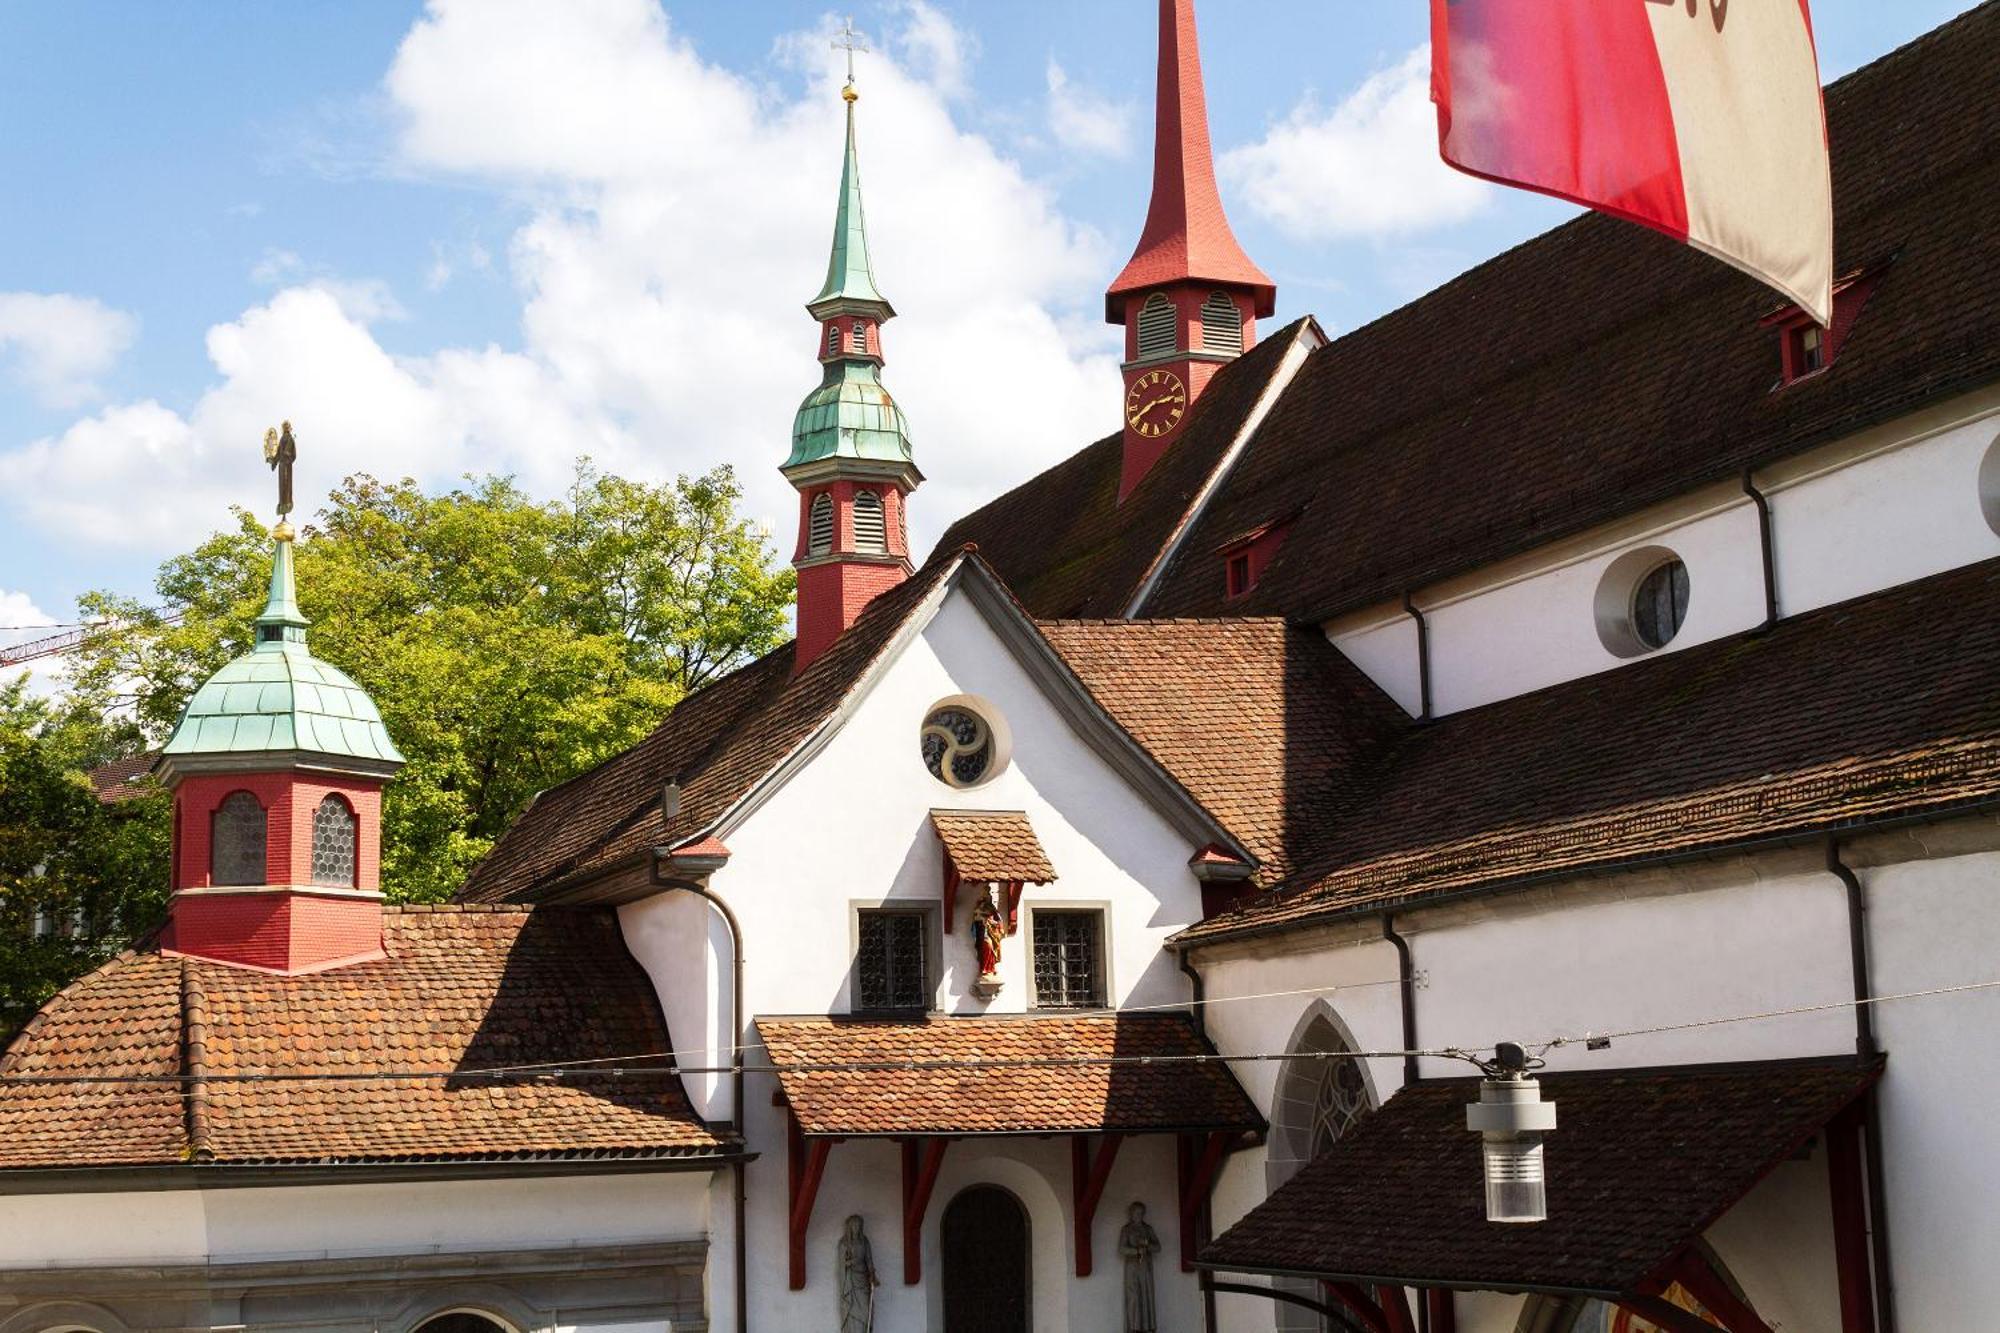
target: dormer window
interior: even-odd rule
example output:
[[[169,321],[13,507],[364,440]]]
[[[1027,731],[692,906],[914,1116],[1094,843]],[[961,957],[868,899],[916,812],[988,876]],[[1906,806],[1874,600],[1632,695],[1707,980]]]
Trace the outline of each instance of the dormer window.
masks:
[[[1794,303],[1768,314],[1760,321],[1763,326],[1775,329],[1779,336],[1780,373],[1779,389],[1822,372],[1834,363],[1881,274],[1880,267],[1852,272],[1834,283],[1832,324],[1822,327]]]
[[[1296,514],[1266,523],[1230,539],[1216,549],[1222,562],[1226,599],[1241,598],[1255,589],[1265,569],[1275,557]]]
[[[1794,342],[1792,364],[1796,368],[1794,377],[1815,372],[1825,367],[1825,332],[1818,324],[1809,324],[1793,333]]]
[[[1252,589],[1254,582],[1251,572],[1250,552],[1243,550],[1228,556],[1225,562],[1225,595],[1233,599],[1245,595]]]

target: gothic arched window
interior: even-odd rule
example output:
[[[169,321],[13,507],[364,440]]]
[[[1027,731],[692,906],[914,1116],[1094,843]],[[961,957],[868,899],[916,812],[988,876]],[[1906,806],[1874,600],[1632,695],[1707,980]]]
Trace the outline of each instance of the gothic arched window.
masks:
[[[1309,1162],[1326,1153],[1374,1108],[1362,1062],[1353,1056],[1354,1049],[1324,1009],[1305,1026],[1281,1071],[1272,1110],[1272,1126],[1267,1163],[1267,1186],[1273,1190]],[[1280,1333],[1318,1333],[1332,1326],[1307,1309],[1282,1303],[1276,1308]],[[1279,1287],[1317,1300],[1315,1284],[1280,1278]]]
[[[881,496],[877,492],[865,490],[855,493],[852,514],[854,537],[854,548],[857,552],[881,553],[886,551],[886,526]]]
[[[311,881],[314,885],[332,887],[356,887],[357,841],[358,826],[355,812],[344,798],[336,794],[330,794],[322,800],[313,815]]]
[[[1201,309],[1204,351],[1237,354],[1243,351],[1243,323],[1240,310],[1233,299],[1225,292],[1217,291],[1208,296]]]
[[[255,796],[246,791],[238,791],[225,798],[211,818],[210,879],[214,885],[263,885],[266,881],[267,818],[265,809]]]
[[[1174,352],[1178,347],[1176,324],[1177,317],[1174,304],[1165,294],[1156,292],[1147,298],[1138,315],[1137,355],[1140,359]]]
[[[823,491],[811,501],[808,534],[808,555],[816,556],[828,554],[832,549],[834,534],[834,513],[832,497]]]

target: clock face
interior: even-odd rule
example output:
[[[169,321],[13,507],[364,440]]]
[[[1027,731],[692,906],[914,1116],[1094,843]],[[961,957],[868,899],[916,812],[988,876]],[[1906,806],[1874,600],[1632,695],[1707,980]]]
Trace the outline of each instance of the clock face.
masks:
[[[1189,402],[1182,380],[1170,370],[1152,369],[1138,376],[1131,382],[1125,405],[1126,424],[1136,433],[1147,438],[1157,438],[1173,430],[1183,417]]]

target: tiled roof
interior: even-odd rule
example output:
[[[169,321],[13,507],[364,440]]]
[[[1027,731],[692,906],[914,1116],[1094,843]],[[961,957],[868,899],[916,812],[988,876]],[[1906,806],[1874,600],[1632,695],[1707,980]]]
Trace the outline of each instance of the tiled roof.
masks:
[[[1876,1078],[1880,1069],[1841,1059],[1542,1075],[1543,1096],[1556,1102],[1558,1125],[1546,1141],[1548,1220],[1527,1227],[1485,1221],[1479,1138],[1465,1128],[1464,1106],[1477,1099],[1477,1080],[1428,1081],[1405,1088],[1220,1236],[1200,1255],[1202,1265],[1231,1271],[1290,1273],[1477,1288],[1541,1287],[1611,1293],[1630,1293],[1816,1134]]]
[[[413,908],[385,911],[385,958],[310,976],[282,977],[149,951],[125,954],[64,990],[35,1017],[0,1058],[0,1169],[194,1164],[343,1163],[704,1154],[727,1146],[689,1108],[677,1077],[567,1073],[560,1080],[472,1077],[474,1070],[656,1054],[672,1045],[650,981],[625,949],[611,909]],[[14,1082],[61,1075],[190,1077],[180,1085],[78,1085]],[[331,1080],[231,1081],[262,1074],[335,1074]],[[352,1078],[395,1071],[454,1071],[460,1077]]]
[[[1400,709],[1316,631],[1268,618],[1200,621],[1043,621],[1038,626],[1107,711],[1260,860],[1260,883],[1276,883],[1312,855],[1333,821],[1364,797],[1377,757],[1407,721]]]
[[[1777,304],[1767,288],[1694,250],[1610,217],[1591,213],[1514,249],[1315,353],[1265,422],[1145,609],[1149,615],[1221,614],[1224,588],[1212,552],[1224,538],[1281,515],[1303,510],[1246,609],[1317,619],[1373,604],[1714,482],[2000,379],[2000,250],[1991,233],[2000,198],[2000,100],[1992,96],[1992,71],[2000,65],[2000,4],[1989,3],[1829,87],[1826,98],[1835,198],[1838,272],[1891,261],[1835,361],[1825,372],[1778,392],[1778,337],[1758,321]],[[1049,497],[1051,511],[1083,497]]]
[[[959,875],[966,879],[1046,884],[1058,878],[1025,813],[1019,812],[948,810],[931,810],[932,825]]]
[[[476,867],[461,897],[475,901],[496,901],[534,893],[556,881],[609,867],[652,847],[672,845],[703,830],[762,779],[837,708],[915,608],[953,568],[959,552],[943,553],[904,583],[875,599],[847,632],[794,679],[792,645],[786,645],[682,700],[650,736],[602,765],[539,796]],[[670,824],[662,819],[660,793],[668,780],[681,783],[681,812]]]
[[[1102,1130],[1141,1133],[1188,1129],[1259,1129],[1263,1121],[1226,1067],[1216,1063],[1087,1063],[1097,1061],[1214,1054],[1183,1015],[1157,1013],[1058,1016],[944,1017],[900,1021],[851,1018],[758,1018],[757,1031],[776,1065],[885,1064],[890,1067],[863,1071],[780,1072],[781,1090],[807,1135],[1059,1133]],[[930,1068],[895,1068],[912,1061]],[[981,1069],[979,1061],[1007,1063]]]
[[[159,758],[159,751],[146,751],[107,762],[89,770],[87,776],[99,800],[109,805],[145,795],[156,789],[146,778]]]
[[[1828,827],[1862,818],[1951,808],[2000,794],[2000,563],[1990,561],[1785,620],[1766,633],[1738,635],[1410,728],[1385,759],[1369,796],[1328,821],[1324,863],[1289,887],[1183,932],[1182,940],[1213,939],[1483,884]]]
[[[942,553],[972,542],[1025,606],[1036,616],[1118,616],[1126,607],[1284,361],[1285,350],[1305,332],[1305,319],[1269,334],[1240,359],[1222,368],[1195,402],[1180,435],[1122,505],[1117,500],[1122,458],[1122,433],[1108,436],[954,523],[936,549]]]

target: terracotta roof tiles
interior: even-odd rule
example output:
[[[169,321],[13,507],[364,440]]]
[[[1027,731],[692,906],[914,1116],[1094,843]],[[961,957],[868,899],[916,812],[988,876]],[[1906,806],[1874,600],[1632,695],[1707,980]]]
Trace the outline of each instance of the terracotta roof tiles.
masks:
[[[1043,884],[1054,882],[1057,876],[1026,815],[1020,812],[949,810],[931,810],[931,823],[959,875],[965,879]]]

